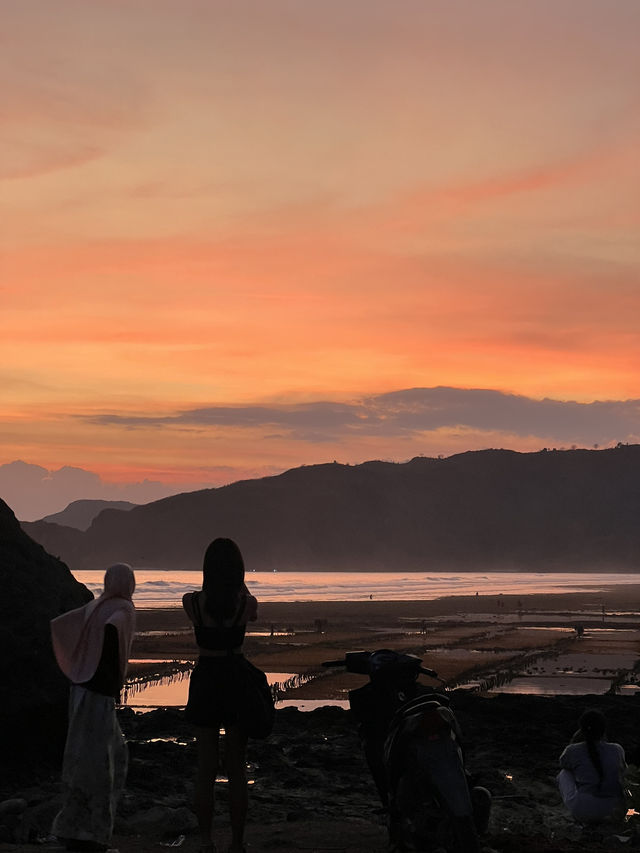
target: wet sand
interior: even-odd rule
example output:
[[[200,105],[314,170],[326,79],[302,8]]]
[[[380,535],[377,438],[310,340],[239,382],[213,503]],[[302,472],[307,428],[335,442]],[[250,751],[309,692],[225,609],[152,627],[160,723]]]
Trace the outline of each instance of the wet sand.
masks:
[[[548,613],[571,616],[582,613],[589,618],[601,618],[603,604],[606,614],[624,611],[640,619],[640,577],[638,584],[605,586],[604,592],[576,592],[552,594],[508,595],[449,596],[430,600],[390,601],[374,600],[352,601],[321,601],[259,602],[259,619],[255,625],[266,630],[273,624],[280,627],[290,624],[311,627],[319,617],[338,625],[351,622],[379,625],[389,620],[430,618],[457,615],[468,618],[517,614],[521,602],[523,614]],[[171,631],[189,627],[188,620],[181,607],[162,609],[141,609],[137,611],[138,627],[140,631],[156,630]]]
[[[472,596],[441,598],[429,601],[409,601],[261,602],[258,621],[250,625],[245,644],[245,654],[264,670],[323,676],[286,693],[288,698],[345,698],[347,691],[362,682],[362,678],[337,671],[328,673],[320,667],[324,660],[341,658],[346,650],[386,648],[417,654],[450,685],[494,671],[498,667],[516,666],[523,656],[537,652],[558,653],[575,646],[577,625],[586,629],[579,646],[580,654],[586,657],[589,671],[589,657],[603,655],[618,655],[623,667],[640,655],[640,645],[635,632],[640,628],[640,615],[634,607],[640,603],[640,586],[610,587],[605,593],[569,593],[520,596]],[[138,631],[131,658],[151,660],[196,659],[197,652],[189,622],[182,609],[138,610]],[[154,670],[153,665],[132,665],[132,675]]]

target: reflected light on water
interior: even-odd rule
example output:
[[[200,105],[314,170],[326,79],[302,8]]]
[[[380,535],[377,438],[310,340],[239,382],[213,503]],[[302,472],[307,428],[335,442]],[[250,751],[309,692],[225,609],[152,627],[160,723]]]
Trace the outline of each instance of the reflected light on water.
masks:
[[[195,741],[195,737],[190,738],[164,737],[153,737],[149,738],[138,738],[136,742],[145,744],[148,743],[171,743],[183,747],[187,746]]]
[[[602,695],[609,690],[611,682],[610,678],[567,678],[527,676],[529,677],[517,677],[506,684],[492,688],[490,693],[503,693],[547,696],[560,695]]]
[[[149,678],[137,679],[128,682],[123,689],[120,703],[124,706],[141,709],[149,709],[157,707],[184,707],[187,703],[189,679],[192,667],[191,662],[183,662],[187,666],[180,671],[163,674],[158,674]],[[270,685],[282,684],[295,677],[297,673],[283,672],[267,672],[267,679]],[[140,663],[144,661],[132,661],[132,663]]]
[[[638,574],[552,573],[466,572],[457,574],[449,572],[302,572],[251,572],[246,577],[248,588],[262,601],[318,601],[341,600],[349,601],[378,600],[430,600],[444,596],[473,595],[481,589],[483,595],[525,595],[531,593],[590,592],[602,591],[615,584],[638,584]],[[183,593],[201,588],[202,576],[201,571],[181,571],[157,569],[139,569],[134,567],[136,576],[135,605],[140,608],[180,607]],[[104,571],[100,570],[79,570],[74,573],[76,579],[85,584],[97,595],[102,591]]]
[[[349,709],[349,700],[329,699],[285,700],[276,701],[276,709],[283,708],[294,707],[301,711],[307,712],[326,707],[338,707],[344,709]]]

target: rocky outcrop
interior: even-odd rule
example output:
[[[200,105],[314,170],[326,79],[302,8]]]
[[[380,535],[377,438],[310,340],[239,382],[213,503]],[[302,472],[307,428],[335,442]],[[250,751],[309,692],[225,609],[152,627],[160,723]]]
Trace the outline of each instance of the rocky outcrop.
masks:
[[[24,533],[10,508],[0,499],[0,581],[2,592],[0,596],[0,680],[3,690],[3,701],[0,707],[0,751],[5,759],[15,755],[26,761],[30,747],[37,742],[41,754],[50,748],[52,754],[59,750],[65,727],[68,684],[56,665],[50,641],[50,620],[61,613],[86,603],[92,596],[86,587],[75,580],[67,566]]]

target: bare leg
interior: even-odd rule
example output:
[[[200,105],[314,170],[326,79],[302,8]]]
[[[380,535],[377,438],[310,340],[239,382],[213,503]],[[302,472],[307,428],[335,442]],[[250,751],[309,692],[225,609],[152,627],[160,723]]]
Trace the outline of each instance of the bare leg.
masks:
[[[229,806],[232,837],[229,853],[242,853],[248,801],[246,773],[246,749],[247,737],[245,733],[234,726],[225,731],[225,761],[227,774],[229,781]]]
[[[198,761],[195,791],[195,809],[198,820],[202,847],[210,847],[212,843],[215,783],[218,767],[218,752],[219,730],[210,728],[196,727],[196,738]]]

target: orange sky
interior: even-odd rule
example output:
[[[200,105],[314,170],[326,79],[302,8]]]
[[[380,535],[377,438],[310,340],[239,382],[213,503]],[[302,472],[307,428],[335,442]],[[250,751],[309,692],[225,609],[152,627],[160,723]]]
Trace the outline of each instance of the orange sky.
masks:
[[[563,407],[542,422],[501,418],[499,406],[491,423],[452,406],[438,425],[422,414],[392,430],[333,422],[330,429],[303,406],[316,402],[359,408],[366,399],[413,388],[491,389],[535,401],[632,401],[640,398],[640,158],[640,5],[634,0],[494,1],[348,0],[320,3],[194,0],[24,0],[3,6],[2,91],[7,94],[0,145],[1,266],[0,293],[0,465],[19,458],[52,470],[68,464],[96,472],[107,481],[153,479],[175,483],[224,482],[309,462],[399,459],[490,446],[536,449],[544,445],[640,440],[640,422],[627,402],[624,418],[567,434]],[[304,433],[291,426],[293,414],[306,420]],[[386,409],[379,422],[397,423]]]

